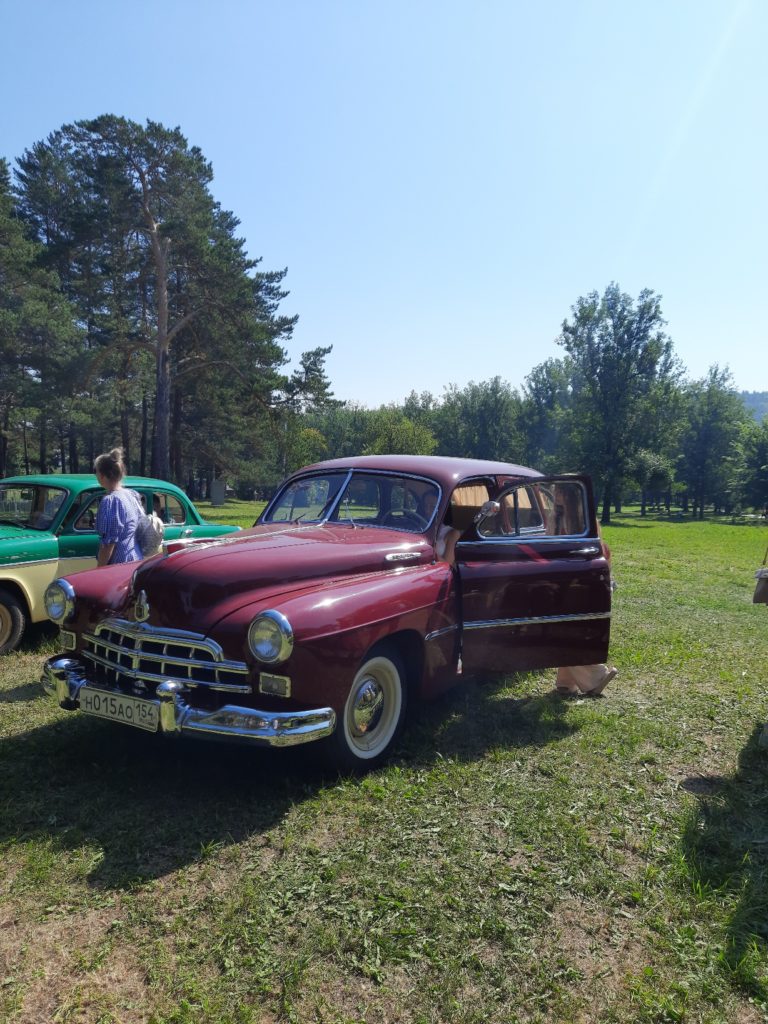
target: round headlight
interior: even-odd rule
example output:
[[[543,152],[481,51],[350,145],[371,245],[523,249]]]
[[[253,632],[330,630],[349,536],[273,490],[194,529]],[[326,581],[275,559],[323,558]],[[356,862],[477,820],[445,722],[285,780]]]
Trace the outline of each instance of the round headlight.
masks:
[[[283,662],[289,658],[293,649],[294,638],[293,631],[287,618],[280,612],[273,610],[267,610],[256,617],[249,626],[248,637],[249,647],[255,658],[264,663],[273,664]]]
[[[70,583],[62,578],[51,582],[45,592],[44,601],[47,614],[55,623],[62,623],[72,616],[74,612],[75,592]]]

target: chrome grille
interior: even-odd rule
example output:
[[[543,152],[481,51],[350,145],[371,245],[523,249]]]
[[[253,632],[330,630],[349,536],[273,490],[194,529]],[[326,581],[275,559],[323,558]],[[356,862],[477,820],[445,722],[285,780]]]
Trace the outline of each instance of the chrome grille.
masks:
[[[94,631],[83,635],[84,647],[81,655],[93,664],[97,680],[112,685],[136,687],[142,684],[152,687],[163,681],[176,681],[187,687],[201,687],[224,692],[251,693],[251,687],[247,680],[248,670],[245,663],[225,660],[222,650],[217,643],[200,635],[179,630],[161,629],[146,624],[119,619],[108,619],[98,625]]]

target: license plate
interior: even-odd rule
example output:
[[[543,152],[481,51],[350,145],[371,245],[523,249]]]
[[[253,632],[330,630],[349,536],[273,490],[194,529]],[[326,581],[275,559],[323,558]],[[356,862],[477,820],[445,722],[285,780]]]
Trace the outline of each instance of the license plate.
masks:
[[[159,706],[154,702],[121,694],[110,693],[83,686],[79,692],[80,709],[84,713],[129,725],[148,731],[156,732],[159,724]]]

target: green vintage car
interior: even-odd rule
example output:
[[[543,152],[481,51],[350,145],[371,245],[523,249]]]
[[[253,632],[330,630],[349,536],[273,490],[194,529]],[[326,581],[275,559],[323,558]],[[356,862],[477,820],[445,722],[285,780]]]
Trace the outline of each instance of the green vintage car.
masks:
[[[0,479],[0,655],[8,653],[18,645],[28,623],[47,619],[43,598],[47,585],[60,576],[95,567],[99,541],[95,526],[98,504],[104,493],[93,474],[32,475]],[[240,528],[205,522],[185,493],[171,483],[143,477],[126,477],[122,483],[144,497],[146,508],[157,510],[164,523],[164,542],[214,537],[236,531]]]

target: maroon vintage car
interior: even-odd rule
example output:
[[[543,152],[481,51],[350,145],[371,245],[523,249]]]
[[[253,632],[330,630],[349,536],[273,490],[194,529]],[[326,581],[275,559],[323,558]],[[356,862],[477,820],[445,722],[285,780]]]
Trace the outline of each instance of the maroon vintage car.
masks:
[[[278,746],[321,740],[340,766],[372,766],[389,752],[402,726],[409,700],[441,693],[461,675],[601,662],[607,657],[612,589],[607,551],[600,540],[589,480],[573,475],[546,478],[528,468],[489,461],[417,456],[368,456],[324,462],[301,470],[284,482],[253,528],[215,541],[192,544],[140,563],[86,571],[52,583],[45,597],[49,614],[60,626],[64,654],[47,661],[42,682],[64,708],[171,735],[210,735]]]

